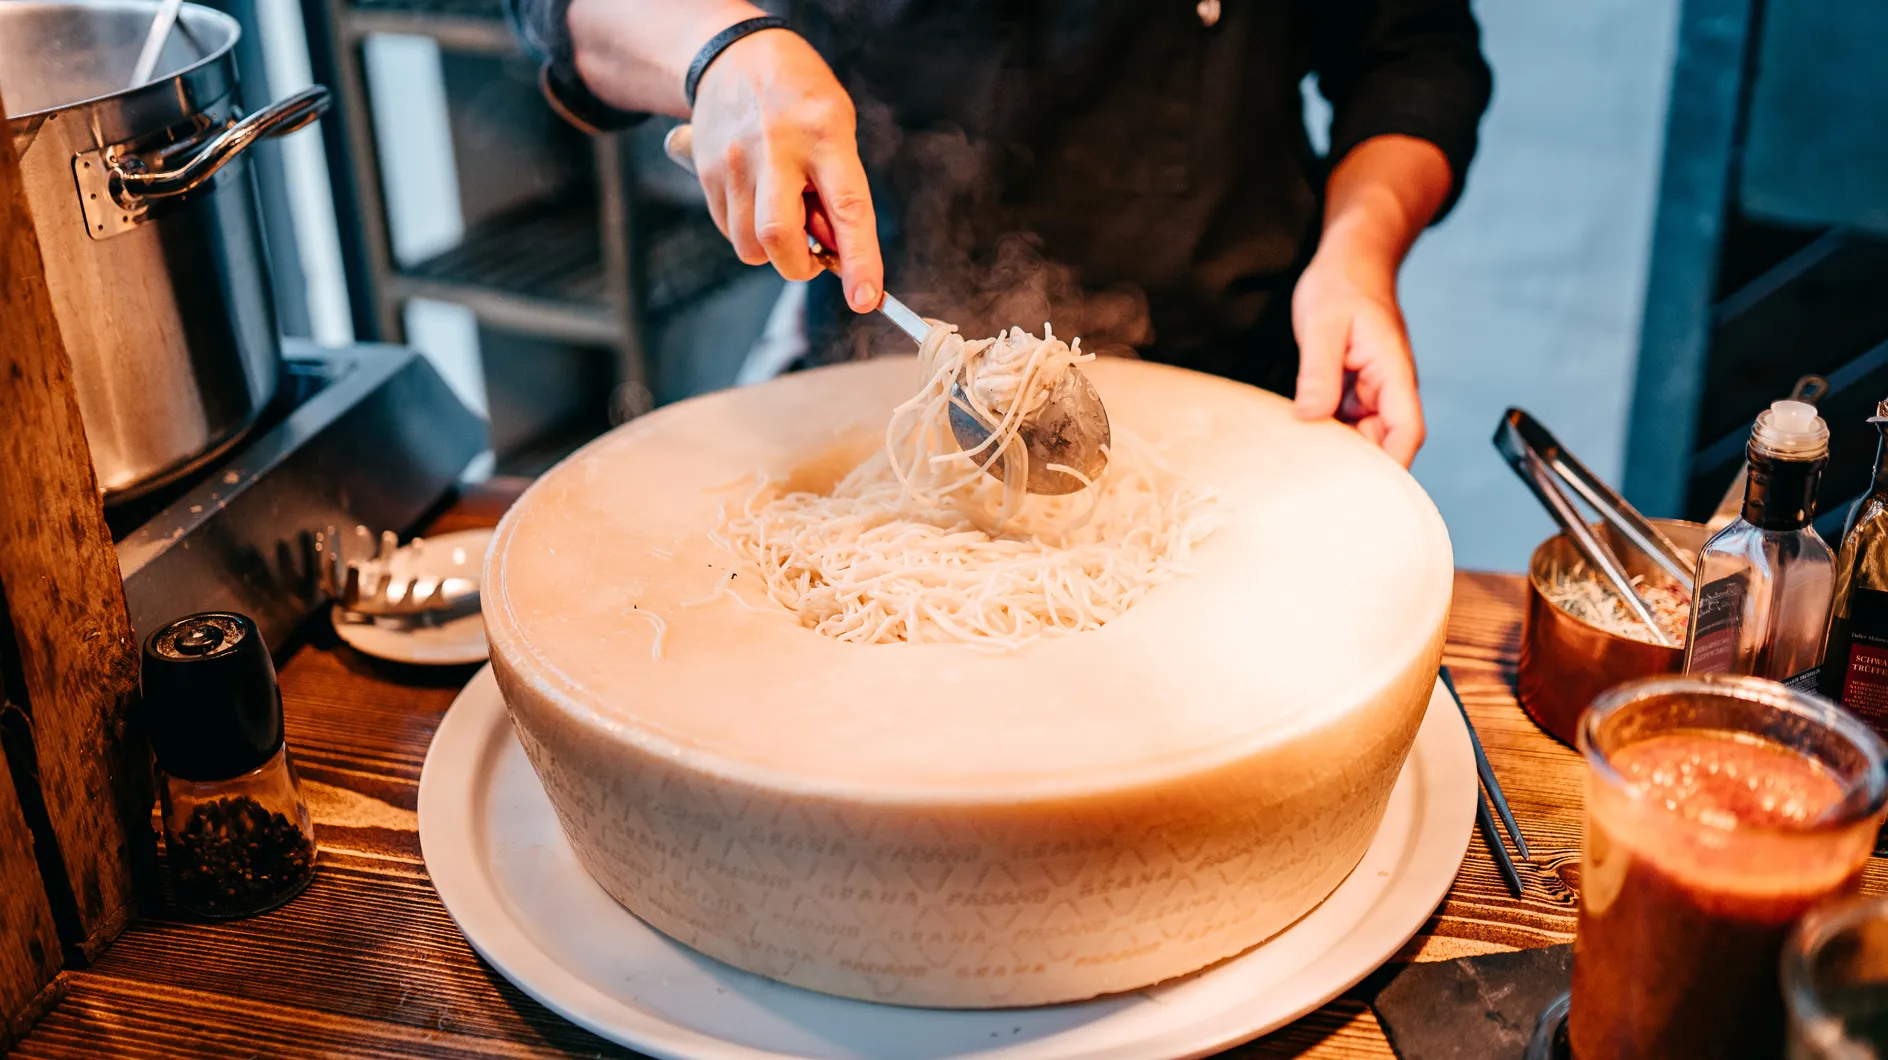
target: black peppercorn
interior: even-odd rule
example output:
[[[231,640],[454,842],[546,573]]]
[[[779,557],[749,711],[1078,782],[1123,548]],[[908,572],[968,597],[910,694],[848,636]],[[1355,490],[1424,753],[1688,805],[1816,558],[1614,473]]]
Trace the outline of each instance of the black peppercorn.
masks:
[[[298,823],[247,796],[233,796],[198,804],[181,827],[172,833],[167,848],[179,903],[211,916],[240,916],[270,908],[299,892],[313,878],[315,846]]]

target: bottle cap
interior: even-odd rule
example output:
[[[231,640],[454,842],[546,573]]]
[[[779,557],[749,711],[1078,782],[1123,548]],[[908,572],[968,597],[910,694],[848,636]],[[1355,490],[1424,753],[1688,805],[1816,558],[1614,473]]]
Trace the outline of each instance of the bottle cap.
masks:
[[[1827,455],[1829,430],[1813,405],[1793,400],[1779,400],[1758,416],[1751,440],[1772,456],[1788,460],[1807,460]]]
[[[260,767],[278,752],[284,743],[283,714],[276,674],[265,644],[254,623],[244,615],[225,612],[207,612],[178,619],[150,635],[144,644],[142,715],[160,768],[175,778],[194,781],[227,780]]]

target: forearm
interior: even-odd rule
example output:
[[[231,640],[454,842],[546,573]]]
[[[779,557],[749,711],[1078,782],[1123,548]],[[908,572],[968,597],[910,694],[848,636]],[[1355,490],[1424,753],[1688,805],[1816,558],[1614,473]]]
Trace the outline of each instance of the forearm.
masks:
[[[1454,180],[1444,152],[1428,141],[1400,134],[1370,137],[1346,154],[1327,179],[1323,242],[1327,245],[1340,245],[1352,253],[1366,255],[1394,270],[1449,196]]]
[[[745,0],[570,0],[567,22],[576,70],[591,93],[617,109],[686,117],[689,112],[683,86],[689,64],[700,47],[723,28],[767,13]]]

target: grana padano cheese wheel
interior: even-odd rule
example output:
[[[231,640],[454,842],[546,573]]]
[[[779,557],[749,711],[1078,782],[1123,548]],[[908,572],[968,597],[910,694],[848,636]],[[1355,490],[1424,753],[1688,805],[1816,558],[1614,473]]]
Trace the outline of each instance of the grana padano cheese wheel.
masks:
[[[757,471],[819,489],[880,443],[888,412],[917,385],[911,359],[892,358],[813,371],[673,405],[610,432],[543,476],[503,520],[487,562],[484,605],[494,667],[519,736],[584,866],[617,901],[668,935],[728,964],[816,991],[910,1006],[995,1007],[1071,1001],[1182,976],[1263,942],[1323,900],[1363,856],[1414,738],[1439,662],[1453,576],[1443,521],[1411,477],[1346,426],[1296,421],[1285,399],[1223,379],[1147,363],[1106,359],[1086,367],[1115,420],[1151,443],[1180,474],[1217,495],[1222,520],[1179,576],[1100,629],[991,653],[960,644],[844,644],[807,629],[736,574],[729,586],[746,604],[713,593],[734,560],[709,538],[722,505],[743,501]]]

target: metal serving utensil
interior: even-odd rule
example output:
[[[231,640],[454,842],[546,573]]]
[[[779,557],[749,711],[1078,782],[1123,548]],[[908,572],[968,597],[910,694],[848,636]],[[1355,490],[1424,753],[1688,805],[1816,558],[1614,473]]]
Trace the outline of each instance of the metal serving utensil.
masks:
[[[326,595],[341,607],[347,620],[364,622],[385,619],[412,621],[442,621],[476,609],[479,601],[479,584],[474,580],[455,577],[417,576],[403,579],[395,576],[392,565],[393,554],[400,549],[397,535],[387,530],[377,538],[364,526],[356,526],[349,536],[330,526],[314,534],[315,569],[319,586]],[[417,537],[407,547],[410,553],[424,552],[425,542]]]
[[[1693,593],[1693,576],[1684,554],[1625,500],[1564,449],[1550,433],[1522,409],[1510,408],[1504,415],[1492,442],[1564,531],[1585,560],[1605,577],[1630,611],[1649,629],[1658,645],[1677,647],[1655,619],[1651,608],[1633,584],[1621,561],[1578,513],[1558,483],[1564,480],[1631,544],[1642,551],[1676,580],[1687,594]]]
[[[1019,432],[1029,458],[1026,491],[1038,495],[1064,495],[1086,488],[1081,478],[1052,468],[1051,464],[1074,469],[1092,482],[1106,467],[1111,434],[1105,406],[1092,383],[1073,365],[1041,406],[1023,419]],[[981,450],[996,426],[977,414],[964,393],[961,378],[952,384],[950,422],[954,440],[966,451]],[[839,274],[839,258],[830,248],[836,244],[830,224],[815,193],[807,191],[808,245],[815,260],[831,273]],[[889,292],[883,292],[877,310],[921,346],[931,325]],[[692,155],[692,127],[684,122],[666,135],[663,146],[671,161],[691,174],[696,172]],[[1001,480],[1004,460],[989,460],[986,472]]]
[[[1020,431],[1028,455],[1027,492],[1042,495],[1062,495],[1085,488],[1082,480],[1051,465],[1072,468],[1092,482],[1105,470],[1111,435],[1105,408],[1087,377],[1072,365],[1052,390],[1042,406],[1024,418]],[[953,383],[949,419],[954,437],[962,450],[971,451],[981,446],[993,428],[974,412],[959,382]],[[1002,459],[991,461],[987,472],[1000,480],[1004,476]]]

